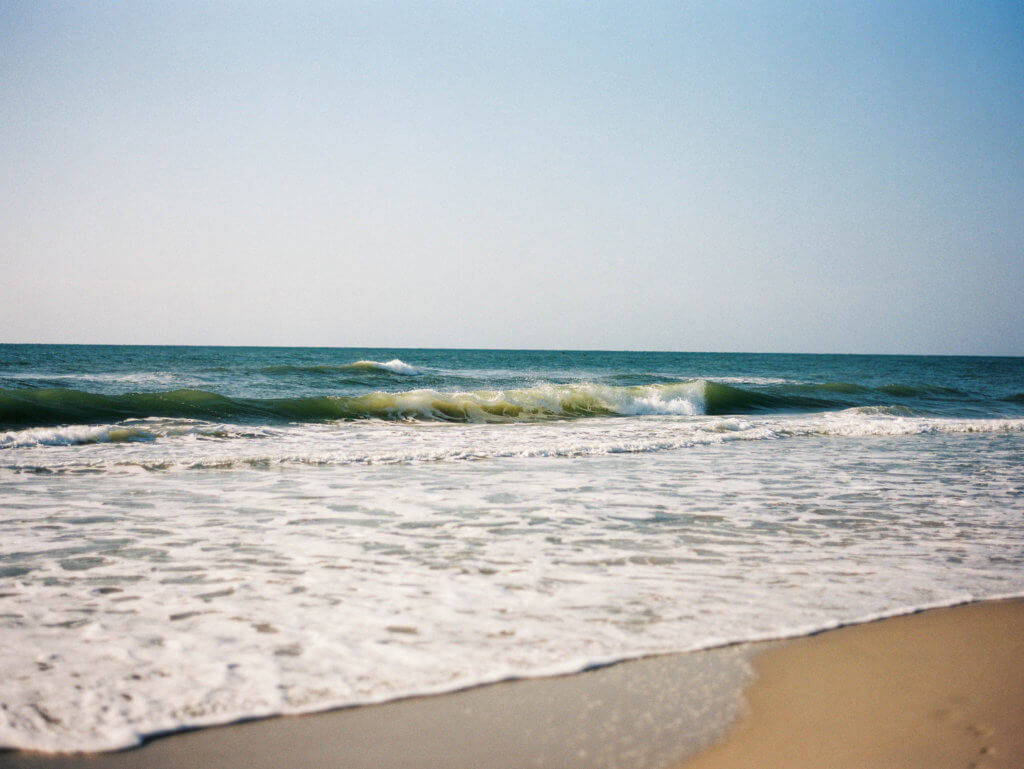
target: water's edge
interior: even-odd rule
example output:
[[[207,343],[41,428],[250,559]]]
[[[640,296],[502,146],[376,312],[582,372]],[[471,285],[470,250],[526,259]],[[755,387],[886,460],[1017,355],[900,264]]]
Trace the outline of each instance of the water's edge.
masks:
[[[388,717],[379,709],[395,705],[429,706],[466,693],[500,690],[502,697],[508,692],[507,685],[535,682],[554,682],[621,668],[621,680],[629,679],[629,667],[637,663],[682,659],[701,660],[700,669],[705,677],[717,675],[718,680],[702,681],[704,694],[715,685],[719,687],[691,725],[694,730],[689,736],[676,735],[677,747],[685,751],[684,760],[719,741],[744,714],[743,694],[755,676],[750,664],[756,656],[780,643],[819,635],[836,630],[934,611],[971,605],[1024,599],[1023,591],[991,596],[963,597],[869,615],[810,628],[798,628],[784,633],[738,639],[678,650],[594,660],[568,667],[555,666],[534,675],[510,676],[484,680],[452,689],[437,688],[393,698],[375,699],[291,711],[250,715],[236,719],[187,725],[174,729],[144,734],[138,743],[109,751],[39,751],[0,747],[0,767],[52,769],[75,769],[96,764],[83,762],[105,757],[105,766],[120,766],[123,759],[146,761],[146,751],[155,744],[202,732],[214,735],[224,729],[244,725],[259,725],[295,717],[305,718],[360,711],[382,718]],[[149,763],[130,763],[123,766],[149,766]],[[658,679],[665,686],[687,682],[669,682]]]

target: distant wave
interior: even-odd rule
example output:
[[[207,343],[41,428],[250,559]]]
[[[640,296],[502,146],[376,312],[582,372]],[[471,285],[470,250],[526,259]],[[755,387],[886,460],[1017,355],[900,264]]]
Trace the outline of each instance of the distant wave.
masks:
[[[348,373],[355,372],[392,374],[402,376],[416,376],[422,374],[421,370],[398,359],[393,359],[386,362],[381,362],[369,360],[362,360],[352,363],[332,365],[277,365],[265,366],[259,370],[264,373],[277,374],[303,373],[322,374]]]
[[[266,399],[230,397],[214,392],[194,390],[108,395],[61,388],[0,390],[0,428],[108,423],[151,417],[238,421],[261,423],[367,419],[466,422],[500,422],[609,416],[654,415],[734,415],[767,412],[808,412],[860,407],[896,406],[912,413],[937,399],[960,401],[959,391],[906,385],[871,388],[845,383],[781,385],[754,390],[699,379],[691,381],[622,386],[586,382],[570,384],[544,384],[522,389],[449,392],[421,389],[398,392],[377,392],[355,396],[322,396]],[[399,360],[384,364],[363,361],[348,366],[407,366]]]
[[[393,359],[386,362],[380,362],[368,360],[361,360],[347,366],[353,370],[383,370],[397,374],[411,376],[422,374],[420,370],[398,359]]]

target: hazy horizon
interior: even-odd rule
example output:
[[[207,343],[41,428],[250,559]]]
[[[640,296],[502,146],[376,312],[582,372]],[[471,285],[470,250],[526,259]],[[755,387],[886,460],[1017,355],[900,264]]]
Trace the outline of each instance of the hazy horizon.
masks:
[[[923,2],[832,7],[785,3],[719,5],[354,3],[125,5],[0,2],[5,44],[0,47],[0,195],[0,342],[455,349],[617,350],[1024,356],[1024,43],[1024,8],[1010,2],[936,8]]]
[[[867,352],[812,352],[793,350],[760,351],[756,350],[677,350],[648,348],[626,349],[614,349],[593,347],[571,348],[542,347],[538,348],[516,347],[454,347],[355,345],[316,345],[286,344],[280,345],[203,343],[199,344],[167,343],[152,344],[148,343],[64,342],[8,342],[0,341],[0,345],[19,346],[141,347],[234,348],[258,349],[317,350],[354,350],[400,352],[432,351],[531,352],[633,353],[640,354],[701,355],[800,356],[862,356],[885,357],[1020,358],[1024,355],[972,353],[889,353]]]

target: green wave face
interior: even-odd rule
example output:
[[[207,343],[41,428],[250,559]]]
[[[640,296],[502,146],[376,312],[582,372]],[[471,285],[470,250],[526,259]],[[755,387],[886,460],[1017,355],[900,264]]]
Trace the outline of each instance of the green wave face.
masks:
[[[546,385],[518,390],[445,393],[432,390],[415,390],[393,393],[379,392],[357,396],[327,396],[269,399],[233,398],[202,390],[178,390],[166,392],[105,395],[66,389],[34,389],[0,391],[0,425],[15,427],[67,424],[90,424],[151,417],[246,421],[319,421],[345,419],[421,420],[463,422],[498,422],[654,413],[703,414],[704,381],[684,383],[629,387],[590,385]]]
[[[884,406],[910,408],[923,399],[954,396],[957,392],[901,385],[873,389],[844,383],[788,384],[749,389],[699,379],[689,381],[627,386],[587,383],[538,385],[521,389],[447,392],[425,389],[343,396],[320,396],[281,398],[233,398],[214,392],[184,389],[162,392],[109,395],[69,389],[28,389],[0,390],[0,427],[51,426],[65,424],[93,424],[154,417],[265,423],[369,419],[462,422],[499,422],[581,418],[599,416],[674,415],[738,415],[772,411],[793,412]]]

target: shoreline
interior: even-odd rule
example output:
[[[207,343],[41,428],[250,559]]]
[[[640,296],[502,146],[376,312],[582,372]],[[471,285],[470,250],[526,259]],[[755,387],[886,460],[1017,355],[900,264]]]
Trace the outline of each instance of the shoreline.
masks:
[[[122,752],[95,754],[48,754],[14,751],[0,752],[0,767],[31,769],[242,767],[431,767],[498,769],[505,767],[605,767],[711,769],[774,765],[792,767],[1018,767],[1024,765],[1024,738],[1018,734],[1024,715],[1024,598],[1007,598],[923,610],[778,641],[762,641],[629,661],[566,676],[508,681],[450,693],[299,716],[283,716],[169,734]]]

